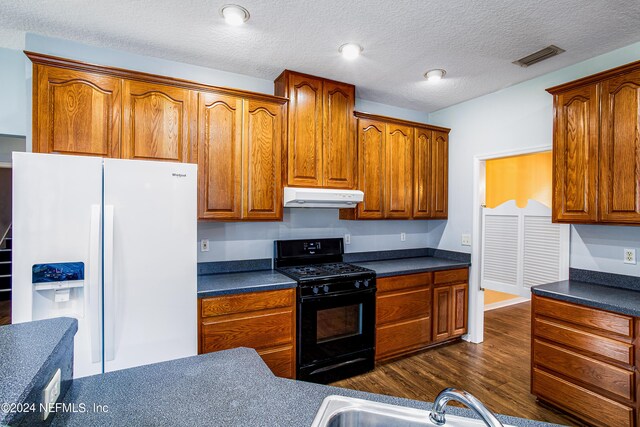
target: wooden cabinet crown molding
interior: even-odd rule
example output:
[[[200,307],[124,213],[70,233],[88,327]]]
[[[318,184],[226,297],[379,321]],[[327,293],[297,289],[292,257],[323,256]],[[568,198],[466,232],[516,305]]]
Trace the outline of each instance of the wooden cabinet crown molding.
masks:
[[[170,77],[115,67],[94,64],[28,51],[24,51],[25,55],[33,62],[31,63],[78,71],[90,72],[109,76],[132,80],[169,85],[178,88],[194,90],[200,90],[222,94],[230,95],[272,102],[278,102],[282,104],[288,103],[288,98],[242,90],[209,85],[184,79]]]
[[[442,127],[423,123],[410,121],[396,118],[373,114],[368,113],[364,112],[355,111],[354,114],[355,117],[369,120],[380,121],[404,126],[408,126],[421,128],[448,133],[452,130],[449,128]]]
[[[640,67],[640,61],[635,61],[618,67],[585,77],[565,83],[551,87],[545,90],[551,94],[556,94],[578,87],[600,82],[634,70]]]

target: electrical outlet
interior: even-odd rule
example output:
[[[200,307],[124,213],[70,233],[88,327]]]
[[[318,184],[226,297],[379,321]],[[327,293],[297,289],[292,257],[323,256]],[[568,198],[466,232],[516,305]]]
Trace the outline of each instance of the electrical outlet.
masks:
[[[636,250],[634,249],[624,249],[624,263],[627,264],[636,264]]]
[[[406,233],[402,232],[400,235],[400,240],[404,242],[405,240],[406,242]]]
[[[469,234],[462,234],[461,237],[461,245],[464,246],[471,246],[471,235]]]
[[[200,243],[200,246],[201,252],[208,252],[209,250],[209,240],[207,239],[202,239]]]
[[[345,234],[344,237],[344,241],[345,245],[350,245],[351,243],[351,235],[349,234]]]
[[[45,406],[43,416],[45,420],[46,420],[50,413],[49,409],[51,404],[55,404],[60,394],[61,372],[58,368],[52,378],[43,390],[43,400],[42,402]]]

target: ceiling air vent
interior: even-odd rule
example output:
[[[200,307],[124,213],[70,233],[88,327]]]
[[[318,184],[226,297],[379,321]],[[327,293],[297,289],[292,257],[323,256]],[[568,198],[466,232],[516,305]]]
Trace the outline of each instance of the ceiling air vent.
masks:
[[[527,67],[534,64],[542,61],[557,55],[566,51],[554,45],[551,45],[547,47],[513,62],[513,64],[518,65],[522,67]]]

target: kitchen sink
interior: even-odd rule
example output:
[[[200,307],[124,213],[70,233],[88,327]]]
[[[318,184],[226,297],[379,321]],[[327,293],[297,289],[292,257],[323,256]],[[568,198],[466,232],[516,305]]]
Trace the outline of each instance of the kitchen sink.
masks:
[[[437,425],[429,420],[429,411],[415,409],[342,396],[332,395],[325,398],[313,422],[312,427],[432,427]],[[445,427],[482,427],[486,425],[480,420],[447,414]]]

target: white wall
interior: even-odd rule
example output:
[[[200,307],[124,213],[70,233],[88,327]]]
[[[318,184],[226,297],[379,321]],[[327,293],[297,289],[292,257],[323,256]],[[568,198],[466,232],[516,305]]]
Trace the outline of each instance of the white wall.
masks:
[[[210,239],[210,252],[199,252],[198,262],[243,259],[266,258],[273,257],[273,240],[280,239],[330,237],[342,237],[347,233],[351,234],[351,244],[345,246],[345,252],[360,252],[397,249],[424,248],[428,240],[428,221],[343,221],[338,219],[338,209],[284,208],[284,222],[262,223],[236,223],[200,222],[198,226],[198,239]],[[399,237],[402,232],[406,233],[406,241],[402,242]]]
[[[449,165],[449,219],[446,224],[430,225],[429,246],[468,253],[471,249],[460,244],[461,233],[471,233],[472,224],[473,168],[473,157],[552,144],[552,96],[546,92],[546,88],[640,59],[640,42],[617,50],[499,91],[430,114],[429,123],[451,127]],[[622,248],[627,247],[640,247],[640,227],[578,226],[572,228],[571,267],[592,269],[627,274],[640,275],[640,268],[624,266],[622,262]]]
[[[25,114],[27,103],[24,56],[22,52],[10,49],[0,48],[0,134],[9,135],[26,135],[27,120]]]

